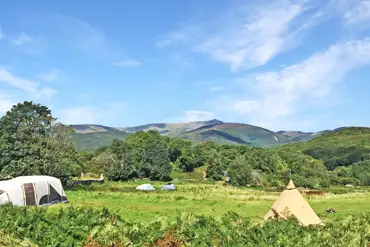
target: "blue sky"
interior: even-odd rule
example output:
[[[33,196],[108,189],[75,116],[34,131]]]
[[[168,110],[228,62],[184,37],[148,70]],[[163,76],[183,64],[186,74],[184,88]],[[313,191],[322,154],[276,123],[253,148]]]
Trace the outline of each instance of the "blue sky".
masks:
[[[175,122],[205,120],[216,118],[224,121],[248,123],[276,130],[282,129],[312,131],[352,125],[361,126],[370,126],[370,0],[310,0],[302,1],[278,0],[238,1],[230,0],[178,1],[164,0],[112,1],[108,4],[102,1],[63,1],[59,2],[42,0],[27,1],[13,0],[0,5],[0,115],[4,114],[15,103],[30,100],[44,104],[51,108],[55,117],[68,124],[100,124],[112,126],[126,126],[165,121]]]

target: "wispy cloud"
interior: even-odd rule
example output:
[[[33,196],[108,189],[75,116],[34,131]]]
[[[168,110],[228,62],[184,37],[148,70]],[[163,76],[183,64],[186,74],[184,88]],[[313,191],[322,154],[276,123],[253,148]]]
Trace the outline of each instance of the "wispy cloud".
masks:
[[[36,92],[38,84],[37,82],[32,80],[26,79],[21,78],[14,75],[10,72],[2,68],[0,68],[0,82],[5,83],[12,86],[25,91],[32,92]]]
[[[182,115],[181,116],[170,118],[163,120],[166,122],[190,122],[203,121],[210,120],[215,117],[213,113],[208,111],[192,110],[181,111]]]
[[[113,66],[122,67],[135,67],[141,65],[142,63],[138,61],[132,60],[128,60],[124,61],[116,62],[112,64]]]
[[[48,99],[52,98],[53,95],[57,93],[57,91],[55,89],[51,88],[41,88],[39,92],[39,97],[44,97],[44,96]]]
[[[43,81],[48,82],[55,82],[60,80],[64,78],[64,75],[63,71],[55,69],[53,69],[49,72],[45,73],[39,75],[38,78]]]
[[[346,11],[343,17],[346,23],[346,24],[351,25],[368,22],[370,21],[370,0],[359,0],[347,11]]]
[[[284,49],[290,38],[290,25],[293,20],[300,15],[303,10],[303,6],[299,5],[293,5],[286,1],[277,4],[272,4],[262,8],[256,8],[252,13],[248,13],[245,17],[248,21],[242,20],[236,25],[228,30],[220,32],[204,42],[200,47],[200,50],[211,55],[212,59],[228,63],[233,71],[242,68],[251,68],[256,66],[260,66],[265,64]]]
[[[257,97],[252,97],[248,96],[235,98],[231,96],[226,100],[221,100],[216,103],[221,107],[227,106],[227,109],[247,118],[251,123],[273,129],[291,127],[291,120],[297,120],[297,113],[310,108],[320,108],[330,103],[331,99],[329,96],[335,93],[335,84],[340,82],[345,74],[358,67],[370,64],[370,39],[362,39],[364,40],[355,41],[333,45],[330,48],[323,52],[316,53],[306,60],[291,66],[284,68],[279,71],[260,73],[250,77],[246,82],[248,92],[253,91]]]
[[[112,59],[116,57],[117,53],[112,47],[111,43],[108,39],[105,33],[101,30],[93,26],[88,22],[71,16],[59,14],[48,18],[51,18],[49,27],[55,32],[55,37],[64,42],[68,47],[68,45],[73,49],[84,54],[89,57],[95,59]]]
[[[0,26],[0,40],[4,38],[4,34]]]
[[[247,69],[263,65],[268,62],[277,55],[295,46],[299,39],[297,37],[301,32],[310,28],[318,23],[321,19],[319,9],[323,7],[319,5],[311,4],[312,1],[301,1],[279,0],[277,1],[260,1],[253,4],[249,3],[234,9],[217,20],[197,24],[183,27],[176,31],[171,32],[164,36],[157,44],[162,47],[166,46],[184,44],[191,46],[190,50],[207,54],[216,61],[224,62],[228,64],[232,70]]]
[[[40,83],[31,79],[26,79],[18,76],[6,69],[0,67],[0,115],[4,114],[6,111],[10,110],[13,105],[26,99],[31,100],[38,100],[51,99],[53,95],[57,92],[55,89],[47,87],[40,88]],[[11,93],[3,91],[4,87],[1,86],[2,83],[9,87],[10,87]]]
[[[17,102],[9,95],[2,93],[0,93],[0,116],[4,115],[4,114],[12,108],[12,106],[16,104]]]
[[[122,111],[124,111],[127,105],[125,102],[112,102],[108,104],[103,106],[93,106],[89,105],[72,107],[60,110],[56,110],[56,115],[63,123],[70,124],[99,124],[114,125],[113,123],[118,117]]]
[[[18,37],[12,40],[12,43],[15,45],[22,45],[32,42],[36,40],[35,38],[25,33],[21,33]]]
[[[202,25],[196,24],[189,24],[185,25],[183,24],[179,30],[172,31],[163,36],[159,41],[158,39],[157,44],[156,42],[157,47],[165,47],[173,45],[181,44],[185,44],[194,40],[195,39],[200,38],[201,33],[203,28]]]

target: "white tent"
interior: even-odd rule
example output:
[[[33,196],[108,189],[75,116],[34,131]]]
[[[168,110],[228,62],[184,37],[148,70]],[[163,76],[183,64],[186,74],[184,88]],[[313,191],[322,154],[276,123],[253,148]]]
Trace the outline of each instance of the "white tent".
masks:
[[[310,225],[323,224],[323,223],[297,189],[291,179],[288,185],[287,185],[285,190],[281,193],[279,197],[272,206],[269,212],[265,215],[264,219],[266,220],[270,218],[280,218],[285,219],[291,216],[295,216],[299,223],[305,226]]]
[[[141,185],[136,187],[137,190],[149,191],[154,190],[156,189],[150,184],[143,184]]]
[[[175,184],[167,184],[169,185],[164,185],[162,186],[162,190],[175,190]]]
[[[0,204],[10,203],[16,205],[22,206],[31,205],[48,205],[56,203],[61,203],[68,202],[60,180],[54,177],[46,176],[22,176],[13,179],[4,181],[0,181]]]

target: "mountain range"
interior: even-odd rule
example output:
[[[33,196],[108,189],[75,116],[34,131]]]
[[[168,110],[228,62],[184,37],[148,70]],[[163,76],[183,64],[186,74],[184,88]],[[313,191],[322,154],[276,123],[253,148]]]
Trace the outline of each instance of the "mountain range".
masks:
[[[87,150],[92,151],[107,145],[115,138],[124,139],[130,134],[139,131],[157,130],[162,135],[189,140],[194,143],[198,143],[206,141],[213,141],[220,144],[246,144],[252,146],[264,147],[295,142],[308,141],[317,136],[329,131],[329,130],[317,132],[285,131],[280,131],[276,132],[257,126],[239,123],[228,123],[215,119],[207,121],[202,121],[183,123],[154,123],[130,127],[109,127],[101,125],[88,124],[70,125],[76,131],[73,135],[79,150]]]

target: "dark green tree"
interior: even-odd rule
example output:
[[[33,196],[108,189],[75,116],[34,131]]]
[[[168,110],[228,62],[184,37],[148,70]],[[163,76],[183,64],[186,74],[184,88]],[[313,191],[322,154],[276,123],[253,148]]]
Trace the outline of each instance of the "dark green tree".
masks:
[[[211,150],[213,151],[210,151],[208,159],[206,163],[206,174],[207,178],[211,178],[214,180],[222,180],[222,177],[223,179],[225,169],[222,163],[222,158],[220,154],[220,153],[215,150]]]
[[[178,159],[179,168],[180,168],[185,172],[192,172],[197,166],[197,164],[195,156],[193,151],[191,147],[189,148],[183,149],[181,155]]]
[[[70,139],[71,129],[55,121],[50,110],[45,106],[26,101],[13,106],[0,120],[0,173],[4,176],[10,176],[12,177],[24,175],[34,175],[36,174],[49,175],[62,178],[69,176],[80,171],[77,165],[75,145]]]
[[[251,164],[249,163],[250,161],[246,155],[238,155],[235,160],[232,161],[229,168],[228,169],[228,175],[230,178],[230,183],[235,186],[245,186],[252,183],[252,176],[253,168]]]
[[[191,141],[183,140],[178,138],[175,138],[171,139],[168,146],[169,158],[171,162],[175,162],[182,154],[184,152],[189,152],[189,148],[190,150],[192,148],[192,144]]]
[[[163,137],[156,131],[150,131],[146,132],[140,131],[136,133],[129,136],[128,137],[125,142],[124,149],[118,149],[126,153],[125,159],[130,159],[130,164],[133,164],[138,177],[144,177],[149,178],[153,180],[165,180],[169,179],[172,168],[169,158],[168,151],[168,144],[167,139]],[[118,147],[121,144],[113,144]],[[117,158],[120,160],[120,157]]]

